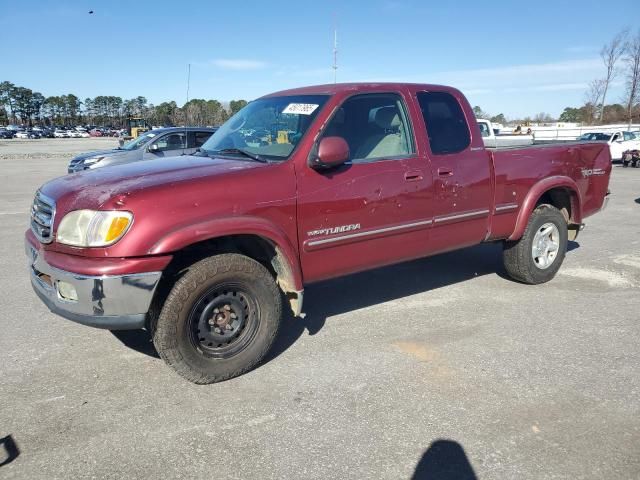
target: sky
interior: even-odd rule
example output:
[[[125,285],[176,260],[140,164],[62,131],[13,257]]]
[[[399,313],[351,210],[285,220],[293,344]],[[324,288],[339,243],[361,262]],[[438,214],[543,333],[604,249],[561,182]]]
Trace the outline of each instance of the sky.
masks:
[[[582,106],[588,83],[606,73],[598,51],[621,29],[640,19],[640,0],[616,0],[614,10],[607,2],[586,0],[488,1],[449,0],[279,1],[207,1],[29,0],[0,0],[0,81],[7,80],[48,96],[74,93],[82,99],[106,94],[129,98],[142,95],[155,104],[174,99],[180,106],[187,99],[187,65],[191,65],[189,98],[250,99],[281,89],[333,82],[333,55],[334,25],[337,29],[338,49],[337,82],[364,81],[399,81],[446,84],[462,89],[471,102],[491,114],[503,113],[510,119],[545,112],[558,116],[566,106]],[[615,81],[607,100],[620,101],[624,91],[622,75]]]

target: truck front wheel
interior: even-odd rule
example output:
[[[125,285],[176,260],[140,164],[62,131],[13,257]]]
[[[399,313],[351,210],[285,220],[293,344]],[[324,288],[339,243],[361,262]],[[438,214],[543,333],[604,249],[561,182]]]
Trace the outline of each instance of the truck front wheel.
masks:
[[[559,269],[565,257],[568,237],[566,220],[560,211],[552,206],[544,204],[537,207],[532,213],[522,238],[513,242],[505,242],[503,254],[504,265],[507,272],[513,279],[529,284],[538,284],[546,282],[552,279]]]
[[[253,259],[237,254],[222,254],[207,258],[192,265],[174,285],[163,306],[154,329],[153,338],[154,344],[162,359],[179,374],[193,383],[202,384],[214,383],[243,374],[257,364],[265,355],[272,345],[278,331],[281,320],[281,295],[273,277],[265,267]]]

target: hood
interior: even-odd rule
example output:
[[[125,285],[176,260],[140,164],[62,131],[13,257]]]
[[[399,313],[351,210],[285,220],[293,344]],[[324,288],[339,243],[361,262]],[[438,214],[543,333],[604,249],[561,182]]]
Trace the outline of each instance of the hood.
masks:
[[[169,157],[151,161],[137,162],[83,171],[54,179],[41,187],[40,191],[55,201],[59,212],[66,212],[78,209],[98,209],[110,200],[115,204],[119,198],[134,196],[148,189],[159,188],[170,188],[178,184],[192,182],[200,182],[209,178],[232,174],[251,169],[265,167],[270,165],[249,160],[241,160],[184,155],[177,157]]]
[[[93,157],[98,156],[111,156],[114,154],[122,153],[126,153],[128,151],[116,149],[110,149],[108,150],[100,150],[83,153],[74,157],[71,161],[78,160],[82,160]]]

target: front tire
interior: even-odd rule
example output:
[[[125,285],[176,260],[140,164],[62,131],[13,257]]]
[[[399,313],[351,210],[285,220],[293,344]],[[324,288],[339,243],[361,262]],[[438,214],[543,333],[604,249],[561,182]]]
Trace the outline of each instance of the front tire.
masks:
[[[199,384],[210,384],[238,376],[248,371],[262,360],[272,345],[280,325],[282,313],[281,295],[273,277],[265,267],[253,259],[237,254],[221,254],[197,262],[176,282],[164,303],[153,333],[154,344],[162,359],[179,374],[191,382]]]
[[[509,276],[518,281],[529,284],[539,284],[547,282],[553,278],[559,269],[565,257],[568,237],[566,220],[560,211],[552,206],[544,204],[537,207],[532,213],[523,235],[518,241],[510,242],[505,242],[503,254],[504,266]]]

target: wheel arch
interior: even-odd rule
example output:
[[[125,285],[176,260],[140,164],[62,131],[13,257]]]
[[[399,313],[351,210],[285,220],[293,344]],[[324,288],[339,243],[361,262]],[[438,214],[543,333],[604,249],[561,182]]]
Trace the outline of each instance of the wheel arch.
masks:
[[[152,246],[148,253],[154,255],[171,252],[173,259],[167,271],[175,274],[197,261],[215,253],[240,253],[261,263],[272,273],[276,282],[288,300],[295,315],[300,315],[302,305],[303,279],[297,251],[285,233],[280,228],[264,219],[256,217],[235,217],[204,222],[182,228],[166,235]]]
[[[562,213],[569,226],[579,226],[582,221],[581,198],[578,187],[574,180],[568,177],[560,176],[546,178],[534,185],[529,191],[523,203],[517,218],[515,228],[508,240],[517,240],[521,238],[525,230],[530,217],[535,208],[541,204],[549,204],[559,209]],[[578,228],[570,229],[574,234],[569,234],[570,240],[574,240],[577,235]]]

